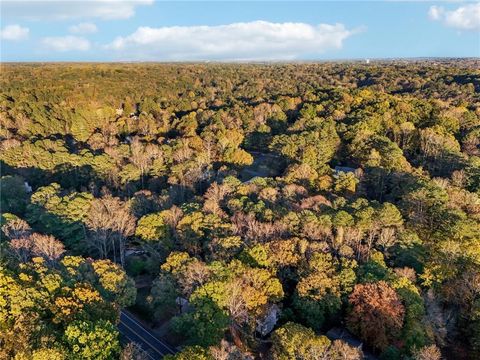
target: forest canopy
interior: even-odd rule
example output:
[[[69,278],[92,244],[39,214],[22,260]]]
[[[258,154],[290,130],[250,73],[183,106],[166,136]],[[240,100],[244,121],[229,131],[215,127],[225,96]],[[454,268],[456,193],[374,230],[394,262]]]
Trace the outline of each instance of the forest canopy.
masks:
[[[480,62],[474,59],[273,64],[2,64],[0,87],[1,240],[0,245],[0,359],[143,359],[146,355],[133,344],[125,344],[117,327],[120,311],[125,308],[155,327],[164,329],[165,338],[180,351],[168,359],[360,359],[370,356],[381,359],[471,359],[480,357]]]

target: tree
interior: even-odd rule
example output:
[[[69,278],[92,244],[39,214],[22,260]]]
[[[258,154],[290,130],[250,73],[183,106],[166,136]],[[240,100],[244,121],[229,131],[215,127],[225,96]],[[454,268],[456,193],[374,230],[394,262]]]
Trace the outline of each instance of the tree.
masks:
[[[333,341],[328,353],[328,359],[335,360],[363,360],[363,354],[362,350],[358,347],[353,347],[349,345],[345,342],[340,340]]]
[[[426,346],[422,348],[415,350],[413,354],[413,358],[416,360],[441,360],[442,358],[441,352],[440,352],[439,348],[435,345],[429,345],[431,346]]]
[[[135,235],[145,242],[148,243],[159,243],[163,248],[169,249],[173,245],[170,236],[170,228],[168,224],[168,218],[170,215],[170,211],[162,211],[162,212],[145,215],[138,220],[137,226],[135,231]]]
[[[336,131],[334,122],[330,120],[315,118],[311,127],[311,131],[304,131],[287,135],[278,135],[274,137],[270,145],[270,149],[284,156],[294,162],[298,162],[309,165],[313,169],[320,173],[325,173],[324,165],[331,160],[339,145],[340,140]]]
[[[63,349],[59,348],[60,349],[52,348],[44,348],[38,349],[30,353],[19,353],[15,356],[15,360],[64,360],[66,357]]]
[[[168,355],[163,358],[166,360],[216,360],[209,353],[206,349],[200,346],[188,346],[179,353],[175,355]]]
[[[140,170],[142,185],[142,189],[144,185],[144,176],[152,165],[154,161],[157,161],[157,166],[162,163],[162,153],[159,147],[153,144],[143,144],[137,135],[135,136],[131,142],[130,146],[131,160],[132,164],[136,166]]]
[[[28,200],[28,195],[26,185],[24,179],[18,176],[2,176],[0,179],[0,208],[4,214],[10,212],[20,216],[24,213]]]
[[[316,331],[332,326],[343,326],[342,314],[350,328],[384,359],[415,358],[417,348],[427,355],[434,336],[439,345],[454,344],[459,356],[478,358],[480,351],[480,105],[480,83],[477,59],[356,64],[209,64],[114,64],[2,65],[0,104],[1,225],[0,294],[0,359],[83,358],[73,338],[67,345],[65,331],[70,324],[109,322],[115,326],[120,308],[135,303],[135,284],[122,269],[125,248],[138,250],[125,261],[140,287],[153,278],[150,294],[140,298],[137,307],[156,320],[173,319],[180,339],[212,348],[190,348],[178,357],[230,360],[269,355],[267,345],[273,337],[264,334],[293,320]],[[315,348],[320,334],[311,334],[286,347],[295,352],[283,358],[356,359],[362,354],[340,342]],[[454,319],[445,333],[441,309],[449,309]],[[331,169],[335,164],[349,164],[359,169],[345,173]],[[129,345],[121,357],[136,357],[135,349]],[[241,354],[240,350],[253,349],[252,354]]]
[[[90,208],[93,197],[90,193],[66,192],[57,183],[53,183],[47,186],[39,188],[31,197],[31,202],[27,207],[27,214],[26,219],[31,226],[36,230],[46,234],[50,234],[61,241],[72,250],[80,253],[84,251],[85,241],[85,228],[84,223]]]
[[[32,232],[30,225],[25,221],[17,216],[13,214],[7,213],[2,213],[0,222],[1,226],[1,230],[5,236],[10,239],[15,239],[28,237]]]
[[[206,298],[202,298],[192,302],[195,311],[183,314],[172,319],[172,328],[174,332],[187,339],[188,344],[198,345],[206,347],[217,344],[224,335],[229,323],[227,314],[216,305],[211,299]]]
[[[196,290],[192,297],[200,299],[204,297],[212,298],[220,308],[227,310],[232,310],[231,305],[238,302],[242,304],[253,317],[261,314],[267,304],[277,302],[282,298],[284,294],[282,286],[278,279],[267,269],[253,268],[234,260],[224,268],[225,272],[224,276],[220,273],[213,274],[210,280]]]
[[[327,355],[330,344],[330,340],[324,336],[318,336],[310,329],[302,326],[298,324],[289,322],[274,332],[272,336],[272,357],[276,360],[290,360],[311,359],[322,358]]]
[[[137,343],[130,342],[121,351],[119,359],[122,360],[147,360],[150,358],[149,357],[148,353],[143,350]]]
[[[210,352],[214,360],[246,360],[251,359],[252,354],[242,352],[239,348],[234,345],[223,339],[222,339],[219,345],[209,348]]]
[[[352,173],[350,172],[340,172],[339,174],[335,176],[334,185],[334,189],[337,193],[342,194],[351,194],[355,193],[356,189],[356,187],[359,182],[358,178]]]
[[[157,318],[162,318],[176,314],[178,305],[176,300],[181,294],[174,277],[167,273],[161,273],[153,282],[149,297],[146,299],[154,312],[154,316]]]
[[[118,331],[112,323],[104,320],[100,320],[95,322],[81,321],[75,321],[69,324],[65,331],[65,340],[73,355],[78,358],[95,360],[110,359],[118,354],[120,350],[120,346],[118,338]]]
[[[110,195],[106,195],[101,198],[93,199],[86,221],[89,232],[88,241],[90,246],[101,258],[105,258],[111,253],[116,261],[118,254],[121,265],[125,266],[125,245],[127,237],[133,235],[135,228],[135,219],[130,210],[128,204]]]
[[[68,358],[107,359],[117,356],[119,349],[118,331],[113,323],[118,319],[120,307],[132,304],[135,288],[132,280],[127,280],[124,272],[119,266],[105,260],[96,261],[79,257],[65,256],[53,266],[47,266],[45,259],[36,257],[16,267],[10,261],[11,270],[0,265],[0,341],[0,358],[13,358],[17,355],[38,353],[40,357],[50,353],[55,360],[57,347]]]
[[[405,308],[404,324],[402,330],[401,338],[405,346],[409,351],[423,347],[430,342],[429,331],[424,321],[426,314],[424,299],[419,288],[415,284],[415,272],[406,269],[396,271],[397,278],[392,282],[392,286],[400,297]]]
[[[203,262],[191,257],[186,253],[172,252],[160,268],[166,272],[170,272],[175,280],[177,288],[184,296],[189,297],[197,288],[205,283],[209,278],[211,273],[209,268]]]
[[[279,301],[283,296],[282,284],[268,269],[252,268],[235,259],[229,264],[216,263],[214,267],[208,267],[184,253],[172,253],[162,267],[163,271],[170,271],[177,280],[185,296],[189,298],[190,303],[196,310],[192,313],[184,314],[176,318],[177,329],[182,333],[193,339],[196,343],[213,344],[215,338],[220,339],[228,326],[236,341],[240,341],[238,331],[241,327],[253,333],[255,326],[255,319],[261,317],[271,304]],[[212,315],[208,315],[214,311],[218,312],[213,321],[210,325],[204,324]],[[193,326],[195,320],[200,329],[193,333],[189,328]],[[207,328],[211,333],[206,339]]]
[[[305,276],[301,278],[297,285],[296,291],[293,304],[298,314],[299,319],[309,326],[317,330],[321,328],[326,318],[332,317],[340,308],[341,304],[340,294],[341,294],[340,280],[331,254],[323,254],[315,253],[309,261]]]
[[[380,281],[375,283],[357,284],[349,298],[349,302],[352,307],[347,320],[349,328],[363,339],[374,347],[382,350],[386,348],[392,340],[398,336],[403,325],[405,309],[396,292],[385,281]]]
[[[64,254],[65,250],[64,245],[52,236],[37,234],[39,233],[35,233],[30,236],[30,238],[33,244],[33,255],[43,257],[46,261],[54,262],[60,258]]]
[[[52,265],[64,254],[65,250],[64,245],[52,236],[45,235],[34,233],[30,235],[12,239],[9,244],[10,251],[17,257],[17,259],[22,262],[26,262],[30,260],[34,257],[41,257],[43,258]]]
[[[249,153],[242,149],[234,149],[230,150],[230,149],[225,152],[224,157],[224,161],[231,164],[239,167],[243,166],[247,166],[252,164],[254,159],[253,158]]]
[[[379,167],[391,171],[408,171],[411,166],[404,156],[402,151],[397,144],[393,142],[385,136],[374,135],[367,138],[352,142],[351,149],[352,154],[357,160],[360,163],[370,167]]]
[[[91,263],[95,275],[96,275],[99,287],[100,290],[106,299],[115,303],[120,307],[124,307],[132,305],[135,303],[136,294],[136,290],[134,281],[126,275],[125,271],[118,265],[108,260],[98,260]]]
[[[214,182],[208,189],[204,195],[205,199],[203,209],[205,212],[212,213],[215,215],[220,216],[225,215],[221,207],[221,203],[224,199],[231,191],[230,187],[226,184],[219,185],[218,183]]]

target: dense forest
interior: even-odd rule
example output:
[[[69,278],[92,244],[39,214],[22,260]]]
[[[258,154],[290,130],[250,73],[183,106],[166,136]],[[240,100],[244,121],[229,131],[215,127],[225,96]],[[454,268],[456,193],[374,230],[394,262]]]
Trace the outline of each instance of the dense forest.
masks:
[[[402,359],[421,360],[480,359],[480,60],[449,60],[276,64],[1,64],[0,83],[1,238],[0,247],[0,359],[30,360],[93,359],[150,359],[138,345],[124,340],[117,329],[121,309],[127,308],[179,350],[165,358],[181,360],[237,360]]]

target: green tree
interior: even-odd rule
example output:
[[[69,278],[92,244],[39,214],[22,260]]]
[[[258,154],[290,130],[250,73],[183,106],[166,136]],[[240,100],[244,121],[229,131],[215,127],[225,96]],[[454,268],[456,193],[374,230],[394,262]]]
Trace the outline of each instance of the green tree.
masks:
[[[200,346],[188,346],[179,353],[175,355],[168,355],[163,358],[166,360],[214,360],[207,350]]]
[[[4,176],[0,178],[0,208],[2,211],[2,213],[13,213],[17,215],[21,215],[24,213],[26,206],[28,202],[28,195],[24,181],[24,179],[18,176]]]
[[[356,189],[356,187],[359,182],[358,178],[352,173],[350,172],[340,172],[339,174],[335,176],[334,181],[334,189],[337,193],[344,194],[351,194],[355,193]]]
[[[96,359],[94,360],[110,359],[116,357],[120,350],[120,346],[118,338],[118,331],[112,323],[102,320],[94,322],[80,321],[75,321],[69,324],[65,331],[65,340],[71,351],[74,358],[83,359]]]
[[[215,304],[211,299],[206,298],[202,298],[193,302],[194,312],[183,314],[172,319],[172,328],[174,332],[187,339],[187,343],[206,347],[217,344],[224,335],[229,323],[228,315]]]
[[[93,196],[88,193],[69,192],[65,196],[59,184],[53,183],[47,186],[39,188],[36,192],[32,194],[31,202],[27,207],[27,214],[26,219],[33,228],[44,233],[51,234],[62,241],[71,249],[77,252],[85,251],[85,229],[83,223],[87,216],[90,209]]]
[[[170,228],[168,224],[169,211],[162,211],[162,212],[145,215],[138,220],[135,232],[135,235],[148,244],[157,242],[167,249],[173,245],[172,240],[170,236]]]
[[[328,349],[330,345],[330,340],[324,336],[318,336],[310,329],[295,323],[290,322],[275,331],[272,336],[272,355],[275,360],[309,359],[320,358],[327,355]]]
[[[294,307],[296,308],[299,318],[303,320],[307,325],[316,329],[320,329],[327,317],[331,317],[339,310],[341,305],[340,292],[340,284],[332,256],[328,254],[323,254],[315,253],[309,261],[306,275],[298,282],[294,299]]]

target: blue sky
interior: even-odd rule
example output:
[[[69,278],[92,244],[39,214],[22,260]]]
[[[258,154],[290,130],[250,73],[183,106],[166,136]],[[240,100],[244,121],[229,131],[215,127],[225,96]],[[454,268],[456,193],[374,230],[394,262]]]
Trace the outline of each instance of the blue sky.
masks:
[[[123,61],[284,60],[313,60],[409,57],[480,57],[480,2],[456,1],[431,2],[421,1],[400,2],[394,1],[264,1],[224,1],[204,2],[137,0],[43,1],[1,0],[1,61]]]

